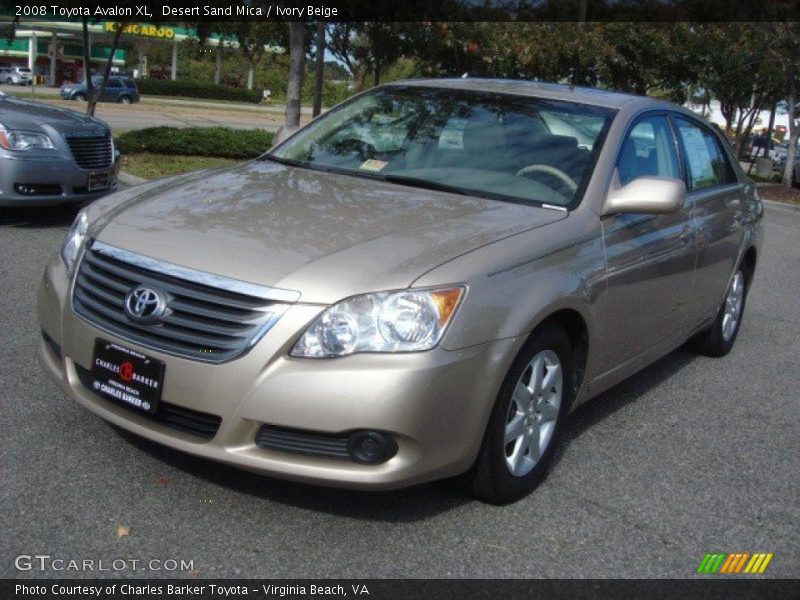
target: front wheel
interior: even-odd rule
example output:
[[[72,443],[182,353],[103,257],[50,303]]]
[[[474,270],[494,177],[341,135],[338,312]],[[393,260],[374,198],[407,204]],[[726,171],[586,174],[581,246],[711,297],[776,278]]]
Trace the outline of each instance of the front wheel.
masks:
[[[124,104],[130,104],[132,103],[132,99],[128,96],[123,96],[119,98],[118,102]]]
[[[727,355],[734,345],[741,323],[746,299],[748,282],[744,271],[739,267],[730,283],[724,301],[713,324],[709,330],[698,335],[693,341],[693,345],[696,351],[711,357],[721,357]]]
[[[572,398],[574,366],[574,357],[569,338],[563,330],[554,326],[546,326],[533,334],[521,351],[506,377],[488,425],[480,452],[475,464],[466,477],[471,491],[480,499],[493,504],[506,504],[521,499],[532,491],[543,479],[553,455]]]
[[[87,99],[85,95],[81,93],[78,93],[73,96],[73,99],[76,101],[83,102]]]

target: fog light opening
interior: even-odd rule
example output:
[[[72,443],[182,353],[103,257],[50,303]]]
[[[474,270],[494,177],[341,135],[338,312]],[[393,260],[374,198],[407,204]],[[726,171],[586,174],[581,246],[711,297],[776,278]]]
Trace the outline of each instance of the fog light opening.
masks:
[[[394,439],[389,435],[385,433],[374,431],[358,431],[351,434],[348,440],[348,451],[352,459],[357,462],[364,464],[378,464],[386,462],[396,454],[398,447]]]

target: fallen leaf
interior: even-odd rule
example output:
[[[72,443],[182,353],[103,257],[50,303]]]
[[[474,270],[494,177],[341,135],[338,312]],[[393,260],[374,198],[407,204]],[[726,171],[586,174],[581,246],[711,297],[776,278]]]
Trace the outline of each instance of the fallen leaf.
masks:
[[[116,532],[116,533],[117,538],[120,538],[129,536],[130,532],[130,527],[122,526],[118,526]]]
[[[190,570],[192,571],[188,571],[188,575],[191,577],[198,577],[200,573],[199,570]]]
[[[155,484],[163,486],[167,484],[169,482],[170,478],[162,475],[163,476],[158,477],[154,482]]]

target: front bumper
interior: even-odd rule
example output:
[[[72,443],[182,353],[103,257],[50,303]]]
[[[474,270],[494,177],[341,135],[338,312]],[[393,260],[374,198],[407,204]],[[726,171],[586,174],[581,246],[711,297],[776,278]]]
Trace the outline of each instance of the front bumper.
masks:
[[[116,164],[110,168],[109,185],[107,189],[89,192],[88,187],[90,171],[82,169],[70,158],[55,157],[38,159],[32,158],[12,158],[6,153],[0,152],[0,207],[53,205],[70,202],[81,202],[95,199],[112,192],[117,189]],[[34,195],[21,194],[16,188],[17,184],[54,187],[53,193],[38,193]]]
[[[89,410],[120,427],[154,441],[191,454],[282,478],[339,487],[370,489],[390,489],[456,475],[468,469],[476,457],[487,421],[505,373],[522,340],[508,339],[456,351],[436,350],[422,353],[396,354],[365,354],[330,360],[296,359],[287,355],[298,335],[325,307],[295,304],[249,353],[228,363],[213,365],[167,355],[114,337],[83,320],[72,311],[70,299],[71,286],[60,258],[54,258],[46,269],[39,295],[39,314],[43,331],[54,343],[41,342],[38,355],[46,371],[65,392]],[[164,361],[167,365],[161,402],[221,417],[221,425],[212,439],[203,440],[125,408],[95,394],[81,383],[78,370],[90,368],[94,341],[100,336]],[[377,430],[390,433],[399,446],[396,454],[385,463],[367,466],[347,459],[311,456],[257,447],[256,434],[265,425],[336,435],[356,430]]]

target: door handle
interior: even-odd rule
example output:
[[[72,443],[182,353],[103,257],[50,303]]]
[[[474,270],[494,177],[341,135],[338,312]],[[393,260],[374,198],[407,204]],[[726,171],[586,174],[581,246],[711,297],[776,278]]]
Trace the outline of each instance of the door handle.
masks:
[[[685,225],[682,232],[679,236],[682,242],[688,243],[694,240],[696,233],[696,229],[695,229],[687,225]]]

